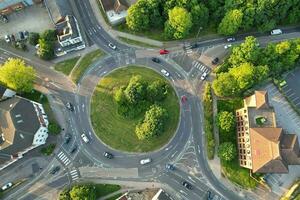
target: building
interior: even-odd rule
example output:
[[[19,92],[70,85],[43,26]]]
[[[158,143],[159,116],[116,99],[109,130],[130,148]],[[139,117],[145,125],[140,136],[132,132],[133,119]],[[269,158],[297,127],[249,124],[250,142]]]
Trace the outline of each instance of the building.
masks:
[[[36,3],[39,3],[43,1],[41,0],[0,0],[0,14],[6,15],[12,13],[12,12],[20,10],[26,7],[26,6],[30,6]]]
[[[127,14],[128,5],[127,1],[123,0],[99,0],[103,9],[105,12],[109,21],[112,25],[116,25],[121,23],[124,21],[125,21]]]
[[[300,155],[298,139],[297,135],[293,134],[286,134],[282,128],[277,127],[275,113],[272,107],[270,107],[268,100],[268,95],[266,91],[256,91],[253,95],[244,99],[244,107],[240,109],[236,110],[237,130],[239,161],[240,166],[250,169],[254,173],[288,173],[288,165],[296,165],[300,164]]]
[[[68,16],[63,17],[55,24],[57,32],[57,37],[59,45],[59,47],[57,47],[57,50],[56,55],[59,56],[64,55],[69,52],[77,50],[80,50],[85,48],[85,44],[82,38],[79,27],[78,23],[75,17],[70,15],[66,15]]]
[[[36,102],[35,102],[16,96],[11,97],[0,100],[0,170],[8,166],[24,156],[24,154],[33,149],[41,145],[45,144],[48,136],[48,120],[42,105]]]
[[[16,92],[13,91],[4,87],[0,86],[0,101],[6,99],[6,98],[10,98],[16,95]]]

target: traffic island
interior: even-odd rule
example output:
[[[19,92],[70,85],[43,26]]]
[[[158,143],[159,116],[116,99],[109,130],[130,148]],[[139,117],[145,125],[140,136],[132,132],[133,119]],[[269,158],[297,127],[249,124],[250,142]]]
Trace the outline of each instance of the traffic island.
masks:
[[[137,66],[129,66],[114,71],[101,79],[95,89],[91,102],[91,120],[95,133],[102,142],[114,149],[129,152],[149,152],[159,149],[169,142],[176,131],[179,119],[179,105],[178,98],[175,91],[168,81],[162,76],[149,68]]]

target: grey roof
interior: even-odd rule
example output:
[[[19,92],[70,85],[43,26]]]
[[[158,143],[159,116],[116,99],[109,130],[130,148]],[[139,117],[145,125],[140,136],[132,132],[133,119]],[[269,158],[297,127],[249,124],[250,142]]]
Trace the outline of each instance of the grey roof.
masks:
[[[15,4],[22,3],[25,5],[32,5],[32,1],[28,0],[0,0],[0,8],[1,10],[6,8]]]

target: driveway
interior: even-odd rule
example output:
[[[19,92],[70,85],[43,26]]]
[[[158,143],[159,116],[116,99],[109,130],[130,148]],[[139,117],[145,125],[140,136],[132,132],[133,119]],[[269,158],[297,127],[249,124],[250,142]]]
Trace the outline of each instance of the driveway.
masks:
[[[54,29],[54,25],[50,19],[50,18],[46,9],[43,5],[44,4],[37,4],[39,5],[34,5],[8,15],[9,21],[8,23],[0,23],[0,38],[2,38],[7,34],[15,34],[19,32],[19,31],[23,31],[26,30],[30,32],[42,32],[47,29]]]

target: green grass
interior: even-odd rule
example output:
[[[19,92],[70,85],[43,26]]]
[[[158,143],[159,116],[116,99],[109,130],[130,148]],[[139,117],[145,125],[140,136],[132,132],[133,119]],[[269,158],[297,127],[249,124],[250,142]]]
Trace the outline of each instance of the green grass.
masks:
[[[117,191],[121,189],[121,186],[119,185],[103,184],[97,184],[95,185],[96,193],[96,197],[97,199],[101,197],[103,197],[109,194]]]
[[[76,83],[78,83],[80,79],[88,67],[95,61],[99,58],[104,55],[104,54],[105,53],[98,49],[85,55],[78,64],[76,68],[75,67],[71,75],[72,80]]]
[[[150,45],[150,44],[134,40],[129,39],[124,37],[119,36],[118,38],[122,41],[128,44],[139,46],[144,47],[155,48],[160,47],[155,45]]]
[[[54,150],[56,145],[54,144],[49,144],[48,146],[44,147],[41,149],[41,153],[47,156],[51,155],[52,154]]]
[[[224,161],[221,161],[221,165],[223,170],[224,175],[231,181],[239,185],[244,188],[253,188],[255,187],[257,183],[254,179],[250,177],[250,173],[249,169],[243,168],[239,166],[239,163],[237,158],[233,160],[228,162]],[[235,115],[235,110],[243,107],[243,99],[239,98],[235,99],[221,100],[218,100],[218,111],[219,113],[223,111],[233,112]],[[220,144],[226,142],[231,142],[236,145],[237,141],[236,129],[232,131],[228,132],[227,132],[221,129],[219,129],[219,138]]]
[[[56,64],[55,65],[54,67],[56,71],[60,71],[61,72],[68,76],[74,67],[80,57],[78,56],[79,57],[70,58],[72,59],[65,60]]]
[[[113,72],[107,76],[101,79],[93,94],[91,105],[91,121],[96,134],[106,144],[116,149],[132,152],[148,152],[156,149],[166,144],[172,137],[176,130],[179,118],[179,105],[178,98],[173,88],[169,85],[170,90],[166,98],[161,104],[168,112],[169,117],[166,122],[164,133],[159,136],[146,140],[139,140],[135,134],[135,127],[138,122],[143,119],[144,116],[142,115],[134,119],[125,119],[117,113],[117,106],[113,98],[114,91],[123,85],[127,84],[132,75],[141,75],[145,81],[153,82],[155,80],[159,80],[166,81],[161,75],[150,69],[136,66],[131,66],[120,69]]]

